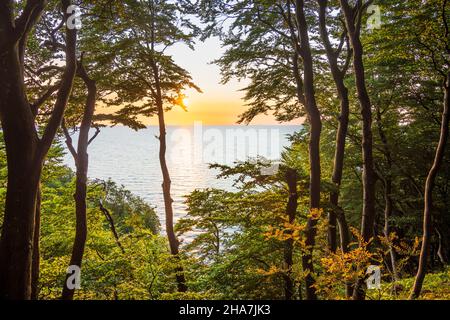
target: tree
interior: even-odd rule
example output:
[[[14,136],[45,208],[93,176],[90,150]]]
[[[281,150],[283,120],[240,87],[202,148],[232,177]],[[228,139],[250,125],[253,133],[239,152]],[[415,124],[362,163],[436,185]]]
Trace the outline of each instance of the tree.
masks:
[[[240,78],[250,78],[252,84],[245,88],[246,94],[245,99],[250,101],[250,108],[241,117],[240,122],[248,123],[258,114],[273,110],[278,119],[282,121],[295,119],[306,113],[310,136],[309,154],[310,166],[310,211],[318,210],[321,206],[320,201],[321,168],[320,157],[321,115],[316,103],[314,77],[314,65],[309,35],[310,31],[306,17],[308,9],[303,1],[289,1],[274,4],[270,2],[249,0],[238,4],[219,3],[219,7],[223,9],[222,15],[234,18],[234,22],[225,36],[224,45],[231,46],[222,58],[217,61],[221,66],[225,82],[233,76]],[[308,221],[307,240],[307,245],[310,251],[305,253],[303,260],[304,269],[308,274],[305,279],[306,283],[307,299],[316,299],[314,284],[312,253],[314,244],[316,219],[312,218]],[[299,111],[299,105],[303,106],[304,110]]]
[[[57,93],[57,97],[49,120],[41,137],[37,132],[35,122],[35,114],[28,99],[24,81],[25,73],[24,57],[26,53],[27,40],[34,26],[38,21],[46,6],[46,1],[27,1],[23,6],[20,15],[16,17],[17,8],[13,1],[3,1],[0,5],[0,34],[0,67],[0,116],[5,141],[8,163],[8,183],[5,208],[4,223],[0,243],[0,297],[10,299],[31,299],[31,290],[33,243],[36,213],[36,204],[40,177],[44,160],[60,124],[71,90],[76,68],[76,28],[66,28],[65,70]],[[64,16],[63,20],[65,25],[69,17],[68,8],[72,1],[62,0],[61,5]]]
[[[141,129],[143,126],[138,116],[149,117],[156,115],[158,119],[159,129],[159,158],[163,181],[162,186],[165,208],[166,230],[172,255],[179,260],[179,242],[174,231],[173,220],[173,210],[171,194],[171,180],[166,161],[166,128],[164,112],[175,106],[185,107],[183,103],[185,89],[192,88],[201,91],[193,82],[188,72],[176,64],[166,51],[170,47],[176,43],[185,43],[192,48],[192,42],[196,34],[196,28],[184,15],[183,9],[180,5],[168,1],[156,0],[140,1],[130,0],[115,20],[112,28],[102,36],[105,42],[109,42],[107,53],[104,58],[111,67],[111,88],[117,95],[108,100],[108,104],[114,105],[126,104],[116,115],[117,119],[124,116],[134,120]],[[183,269],[179,263],[177,270],[178,291],[183,292],[187,290]]]
[[[346,26],[349,36],[350,42],[353,52],[353,66],[356,86],[361,107],[361,111],[363,126],[362,144],[363,154],[363,174],[362,176],[364,197],[361,227],[361,233],[365,242],[369,242],[374,235],[375,211],[375,185],[376,177],[374,169],[373,152],[372,113],[372,105],[367,91],[363,58],[364,51],[360,36],[362,25],[362,20],[364,12],[371,3],[371,1],[363,2],[362,0],[358,0],[355,6],[351,6],[348,0],[341,0],[340,3],[344,14]],[[364,291],[362,288],[362,281],[357,282],[354,292],[353,299],[364,299]]]
[[[329,5],[328,0],[319,0],[319,31],[326,54],[330,70],[335,84],[338,97],[340,101],[340,112],[338,118],[338,126],[336,134],[335,151],[333,165],[332,182],[335,188],[330,194],[330,199],[331,209],[329,213],[329,235],[328,235],[330,250],[334,253],[337,248],[336,229],[338,221],[339,227],[341,250],[347,253],[350,242],[350,233],[345,214],[339,204],[339,196],[343,173],[346,141],[349,122],[350,105],[349,91],[344,82],[346,74],[349,68],[352,53],[345,25],[341,33],[337,48],[334,48],[330,40],[330,35],[328,31],[327,12]],[[347,295],[352,296],[352,285],[347,285]],[[344,50],[344,45],[346,45],[347,49],[343,58],[341,56]]]
[[[350,108],[349,93],[344,81],[347,72],[350,65],[349,63],[352,52],[349,46],[347,31],[344,29],[341,33],[339,44],[337,48],[333,48],[331,43],[327,25],[327,10],[329,9],[327,0],[319,0],[319,28],[322,41],[327,57],[331,73],[336,86],[336,90],[340,101],[340,113],[338,117],[339,124],[337,129],[336,138],[336,143],[333,168],[332,181],[336,188],[330,195],[330,202],[333,207],[329,215],[330,228],[329,233],[330,250],[335,252],[337,247],[336,232],[336,219],[339,223],[340,232],[341,238],[341,248],[345,253],[349,244],[349,232],[345,216],[341,208],[339,208],[339,188],[341,184],[344,164],[345,146],[348,128]],[[340,57],[344,49],[345,43],[347,47],[344,58]]]
[[[209,291],[223,300],[235,297],[242,299],[302,299],[304,276],[300,268],[302,252],[310,250],[304,246],[308,207],[308,164],[303,162],[300,168],[299,155],[286,150],[286,156],[277,175],[261,175],[261,169],[270,166],[271,162],[261,158],[254,159],[231,166],[213,165],[219,172],[218,178],[234,180],[235,192],[216,189],[196,190],[187,197],[188,215],[177,223],[177,229],[182,235],[196,230],[193,240],[185,245],[186,252],[190,253],[190,262],[188,270],[193,273],[193,283],[191,287]],[[308,142],[304,143],[306,156]]]
[[[88,136],[92,126],[97,97],[97,92],[96,81],[90,78],[83,64],[82,58],[77,65],[77,76],[82,79],[87,91],[87,95],[78,137],[77,149],[74,148],[70,134],[63,120],[62,126],[66,140],[67,146],[74,159],[76,166],[76,188],[74,198],[76,205],[76,232],[72,254],[70,262],[70,266],[77,266],[81,269],[82,260],[87,236],[87,208],[86,201],[87,193],[89,158],[87,151],[89,145],[95,138],[99,132],[99,128],[93,137]],[[63,286],[62,299],[72,301],[75,289],[68,286],[69,273]]]
[[[442,85],[444,93],[443,107],[439,141],[437,146],[433,163],[426,180],[425,189],[423,220],[423,235],[421,251],[419,259],[419,265],[410,297],[412,299],[419,298],[426,272],[432,229],[433,191],[435,184],[436,178],[441,167],[445,154],[445,150],[448,140],[450,116],[449,112],[450,106],[450,43],[449,39],[450,31],[448,23],[448,6],[449,4],[447,0],[443,0],[440,4],[440,11],[441,19],[438,30],[443,30],[444,37],[435,37],[431,39],[432,44],[424,42],[419,35],[418,41],[423,47],[434,67],[435,71],[442,75],[443,81]],[[433,13],[440,2],[436,1],[425,4],[423,10],[432,10]]]

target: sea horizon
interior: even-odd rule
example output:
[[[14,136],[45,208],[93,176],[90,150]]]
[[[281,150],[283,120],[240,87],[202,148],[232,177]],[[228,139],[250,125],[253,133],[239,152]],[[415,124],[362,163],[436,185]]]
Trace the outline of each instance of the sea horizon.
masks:
[[[199,127],[182,125],[167,125],[167,140],[168,144],[166,157],[172,182],[172,193],[175,222],[186,214],[185,196],[197,189],[216,188],[227,190],[233,190],[233,180],[216,179],[218,170],[209,168],[209,163],[232,164],[236,161],[244,161],[259,155],[272,160],[278,160],[284,148],[290,144],[286,136],[298,130],[302,126],[284,125],[203,125]],[[158,157],[159,151],[159,143],[155,137],[159,132],[158,126],[149,125],[144,129],[136,131],[125,126],[118,126],[101,128],[101,132],[88,149],[90,164],[88,175],[90,179],[111,180],[124,187],[141,198],[156,209],[163,230],[165,221],[163,195],[161,186],[162,178]],[[74,161],[67,151],[63,162],[71,168],[75,169]],[[199,146],[203,150],[201,159],[193,153]],[[199,130],[201,130],[201,141],[199,141]],[[242,148],[242,141],[245,141],[245,148]],[[75,133],[72,140],[77,141]],[[231,139],[235,142],[227,143]]]

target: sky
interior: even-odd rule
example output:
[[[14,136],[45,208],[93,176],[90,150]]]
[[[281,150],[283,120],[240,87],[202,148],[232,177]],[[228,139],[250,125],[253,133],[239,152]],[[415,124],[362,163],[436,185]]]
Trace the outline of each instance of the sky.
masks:
[[[195,50],[189,49],[186,45],[178,44],[171,48],[167,53],[172,55],[176,63],[190,72],[195,84],[199,86],[203,93],[199,93],[194,90],[190,90],[185,92],[187,96],[187,112],[181,108],[176,108],[166,113],[166,123],[169,125],[193,125],[194,122],[201,122],[205,125],[228,125],[235,124],[240,114],[246,110],[245,101],[242,100],[244,93],[239,90],[245,87],[246,82],[240,82],[233,80],[226,84],[221,84],[220,68],[211,62],[221,56],[224,51],[218,38],[210,38],[204,42],[198,41],[195,46]],[[276,120],[271,116],[262,115],[255,119],[251,124],[268,125],[277,124]],[[147,120],[149,125],[157,125],[156,118]]]

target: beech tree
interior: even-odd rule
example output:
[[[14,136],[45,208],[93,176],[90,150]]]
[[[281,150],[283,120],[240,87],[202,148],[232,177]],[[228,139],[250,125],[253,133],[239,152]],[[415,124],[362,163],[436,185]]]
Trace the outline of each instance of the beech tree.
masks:
[[[218,62],[222,67],[225,82],[233,76],[240,78],[250,77],[252,82],[248,87],[244,88],[250,107],[241,117],[240,122],[248,123],[258,114],[273,111],[276,117],[281,121],[296,119],[302,115],[306,115],[309,128],[310,198],[310,212],[321,209],[320,194],[321,172],[320,155],[321,117],[316,101],[314,83],[314,66],[309,34],[310,30],[306,18],[308,9],[303,1],[288,1],[274,4],[264,1],[248,1],[235,5],[223,4],[222,16],[232,16],[234,21],[223,43],[230,48]],[[314,284],[312,253],[315,243],[315,219],[310,216],[305,233],[307,238],[306,243],[308,251],[303,258],[303,267],[307,275],[305,280],[306,284],[307,299],[316,299]]]
[[[71,90],[76,68],[76,28],[65,26],[66,39],[65,68],[50,117],[41,135],[37,132],[33,102],[29,101],[25,84],[25,73],[24,56],[26,55],[27,41],[35,25],[46,8],[47,1],[28,1],[17,4],[13,1],[1,1],[0,6],[0,102],[0,116],[5,142],[8,164],[8,181],[4,220],[0,244],[0,297],[10,299],[31,299],[31,289],[33,244],[36,222],[36,204],[43,162],[60,125]],[[63,21],[65,25],[69,16],[68,8],[72,2],[68,0],[61,0],[61,8],[64,17]]]
[[[439,140],[437,145],[433,162],[426,179],[424,194],[423,233],[421,250],[419,260],[419,265],[410,297],[412,299],[418,298],[421,292],[426,273],[431,241],[433,212],[433,192],[438,174],[443,162],[449,134],[450,110],[450,39],[449,14],[450,6],[447,0],[433,1],[413,7],[418,15],[434,16],[435,12],[439,12],[439,18],[436,24],[424,26],[425,34],[413,33],[417,36],[416,40],[422,49],[423,57],[440,77],[442,82],[443,102]],[[412,20],[421,25],[422,21]],[[439,30],[440,33],[434,34],[435,30]]]
[[[372,106],[370,98],[367,91],[363,57],[364,55],[364,49],[360,39],[363,19],[366,10],[372,1],[366,1],[358,0],[354,6],[348,0],[341,0],[340,3],[344,14],[346,26],[353,53],[353,68],[358,97],[361,106],[362,124],[363,129],[362,139],[363,161],[363,173],[362,177],[363,185],[363,207],[361,227],[361,234],[363,239],[366,243],[370,241],[374,234],[375,213],[375,187],[376,177],[374,168],[373,151],[372,116]],[[356,285],[353,295],[354,299],[364,299],[364,293],[361,280]]]
[[[63,120],[62,127],[66,140],[66,144],[75,162],[76,168],[76,188],[74,198],[76,205],[76,230],[75,239],[73,247],[71,259],[69,265],[81,267],[82,261],[87,235],[87,208],[86,201],[87,193],[89,158],[87,150],[89,145],[95,138],[99,131],[98,127],[93,137],[89,136],[93,121],[97,98],[97,90],[96,81],[90,77],[81,59],[78,63],[77,72],[77,76],[82,79],[87,91],[87,95],[79,130],[77,149],[73,145],[72,139],[64,121]],[[68,287],[67,279],[68,281],[69,273],[63,286],[62,299],[72,301],[75,289]]]
[[[166,159],[167,146],[166,139],[166,126],[164,112],[176,106],[186,108],[183,104],[185,90],[189,88],[200,90],[193,82],[188,72],[176,64],[170,55],[166,53],[167,49],[177,43],[183,43],[192,48],[193,41],[197,34],[197,29],[185,15],[183,7],[170,1],[160,0],[137,1],[129,0],[113,22],[112,27],[108,27],[101,36],[107,47],[106,53],[103,57],[103,62],[110,65],[110,87],[116,95],[105,99],[108,105],[122,105],[121,109],[115,113],[113,123],[124,117],[128,118],[134,128],[143,128],[142,119],[157,116],[159,127],[159,159],[163,179],[162,188],[165,208],[165,225],[171,253],[178,262],[179,258],[179,242],[174,231],[174,216],[171,193],[171,181]],[[183,292],[187,290],[186,282],[182,266],[179,262],[176,271],[179,292]]]
[[[348,253],[350,241],[350,233],[345,214],[339,204],[339,196],[343,173],[346,141],[349,122],[350,106],[349,91],[344,81],[350,65],[352,53],[346,28],[339,20],[338,25],[338,35],[336,31],[332,34],[327,30],[330,23],[328,17],[328,11],[333,8],[329,6],[329,0],[318,0],[319,8],[319,31],[323,47],[324,47],[332,77],[335,83],[337,93],[340,103],[340,112],[338,116],[338,127],[336,132],[335,151],[333,165],[332,182],[335,188],[330,194],[330,200],[331,208],[329,214],[329,232],[328,239],[331,252],[335,252],[337,248],[336,226],[338,222],[339,228],[341,250]],[[352,285],[347,285],[347,296],[352,296]],[[339,44],[335,48],[332,44],[332,39]]]

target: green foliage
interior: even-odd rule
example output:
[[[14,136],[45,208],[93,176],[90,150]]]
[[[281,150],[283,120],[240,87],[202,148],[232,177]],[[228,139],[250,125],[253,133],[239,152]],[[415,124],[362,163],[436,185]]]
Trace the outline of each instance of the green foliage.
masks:
[[[176,231],[183,240],[179,261],[170,254],[166,241],[160,234],[159,220],[153,207],[113,181],[90,180],[88,186],[88,235],[82,268],[82,289],[75,292],[78,299],[284,299],[286,282],[291,281],[295,288],[294,299],[302,299],[305,275],[301,268],[305,245],[306,220],[313,215],[318,221],[313,259],[317,291],[323,299],[345,299],[344,286],[363,276],[368,264],[382,265],[383,285],[381,290],[367,292],[368,299],[400,299],[407,298],[417,266],[416,256],[422,231],[423,192],[426,176],[431,165],[438,139],[443,96],[443,80],[450,67],[449,30],[450,2],[441,0],[379,1],[383,23],[380,29],[362,29],[366,83],[372,102],[376,182],[376,237],[363,244],[359,231],[363,201],[362,193],[361,114],[351,67],[350,48],[343,24],[339,1],[329,0],[327,15],[327,26],[350,98],[350,114],[342,182],[339,187],[330,183],[333,170],[340,103],[319,36],[316,1],[305,1],[314,62],[315,94],[323,122],[321,137],[321,209],[309,212],[308,120],[291,138],[292,144],[282,155],[282,164],[277,175],[263,175],[260,170],[272,164],[261,157],[231,166],[216,164],[211,167],[220,171],[217,179],[234,179],[234,191],[208,188],[194,191],[185,198],[189,213],[176,224]],[[83,28],[79,31],[77,49],[89,74],[97,82],[99,102],[111,108],[95,115],[95,124],[124,125],[137,130],[144,128],[143,117],[153,117],[161,106],[166,110],[183,106],[185,89],[199,90],[188,71],[177,65],[168,50],[179,42],[192,49],[197,36],[219,35],[226,52],[214,62],[220,66],[224,84],[234,78],[249,81],[242,89],[247,108],[238,121],[249,124],[257,115],[272,113],[279,122],[300,119],[305,116],[300,95],[302,82],[294,77],[301,74],[301,56],[295,56],[296,25],[290,25],[294,2],[262,0],[227,1],[111,0],[79,1],[83,15]],[[46,158],[42,178],[39,298],[56,300],[60,295],[75,236],[74,172],[61,163],[65,148],[57,140]],[[36,108],[37,123],[41,128],[52,111],[57,85],[61,78],[64,54],[59,1],[51,0],[40,21],[29,36],[24,62],[25,83],[30,107]],[[423,299],[449,299],[450,272],[444,259],[450,255],[450,164],[448,147],[433,193],[433,232],[428,269],[439,273],[426,275]],[[327,214],[330,210],[329,191],[339,191],[339,208],[352,230],[349,252],[330,252],[327,243]],[[69,127],[77,130],[86,98],[85,85],[77,78],[65,115]],[[298,205],[293,223],[287,219],[286,208],[290,195],[285,176],[287,167],[297,172]],[[0,130],[0,228],[3,220],[8,174],[5,147]],[[181,261],[190,292],[179,294],[174,278]],[[399,280],[394,277],[389,255],[391,248],[395,253]],[[204,30],[192,22],[191,14],[196,14],[205,23]],[[286,253],[292,245],[292,266],[287,268]],[[393,206],[388,220],[383,222],[389,200]],[[382,236],[387,221],[393,234]],[[25,0],[13,4],[18,11],[23,10]],[[111,216],[117,236],[105,215],[107,211]],[[364,13],[360,23],[365,24],[368,17]]]
[[[88,63],[93,66],[94,76],[105,94],[101,96],[104,103],[111,108],[111,112],[97,115],[97,121],[107,121],[113,125],[122,124],[135,129],[143,129],[142,117],[151,117],[157,113],[157,101],[161,98],[164,108],[168,110],[176,106],[186,109],[183,102],[185,96],[184,91],[188,89],[200,90],[193,82],[189,72],[177,65],[171,55],[167,53],[168,49],[177,43],[182,43],[192,48],[194,39],[198,32],[197,28],[184,13],[186,8],[180,3],[163,0],[150,0],[144,1],[128,0],[110,5],[111,16],[107,15],[100,20],[87,17],[86,23],[90,26],[84,30],[84,42],[89,54],[87,55]]]
[[[153,208],[127,190],[111,181],[90,181],[88,188],[88,235],[82,267],[82,289],[76,291],[75,299],[159,299],[163,295],[177,290],[173,281],[173,265],[166,241],[159,233],[159,221]],[[60,143],[56,143],[50,151],[44,167],[42,178],[42,186],[40,259],[39,299],[59,299],[70,258],[75,232],[75,207],[73,199],[75,188],[75,180],[74,173],[62,163],[63,149]],[[110,225],[99,207],[100,200],[109,211],[113,219],[119,237],[120,247],[112,232]],[[0,194],[1,206],[4,206],[5,178],[2,175]],[[4,166],[5,158],[0,156],[2,173],[6,169]]]

